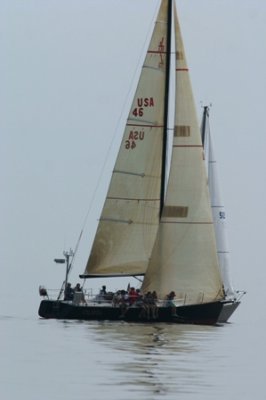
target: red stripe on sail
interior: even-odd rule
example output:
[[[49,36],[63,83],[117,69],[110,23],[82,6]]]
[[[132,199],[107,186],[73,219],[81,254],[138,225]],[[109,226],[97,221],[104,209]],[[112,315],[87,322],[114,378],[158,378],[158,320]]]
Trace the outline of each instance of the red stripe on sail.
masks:
[[[141,127],[156,128],[163,128],[163,125],[153,125],[141,124],[137,124],[127,123],[126,126]]]
[[[146,202],[144,201],[148,202],[150,201],[153,202],[160,201],[160,199],[158,198],[144,199],[146,198],[131,198],[121,197],[107,196],[107,199],[111,200],[132,201],[141,201]]]

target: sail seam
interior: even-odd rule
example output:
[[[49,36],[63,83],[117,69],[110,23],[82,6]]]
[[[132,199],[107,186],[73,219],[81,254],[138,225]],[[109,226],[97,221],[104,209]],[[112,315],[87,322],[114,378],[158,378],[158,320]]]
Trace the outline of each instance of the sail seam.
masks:
[[[161,220],[161,223],[177,224],[189,224],[194,225],[192,224],[198,225],[202,225],[204,224],[209,225],[213,225],[213,222],[194,222],[178,221],[165,221]]]
[[[202,148],[202,145],[173,145],[173,147],[188,148]]]
[[[129,123],[125,124],[128,126],[141,127],[156,128],[162,128],[165,126],[161,125],[156,125],[140,124],[136,123],[136,124]]]
[[[137,198],[132,198],[116,197],[107,197],[107,199],[112,200],[117,200],[134,201],[160,201],[159,197],[158,199],[151,198],[153,199]]]
[[[147,53],[150,54],[167,54],[167,52],[166,51],[154,50],[148,50]]]

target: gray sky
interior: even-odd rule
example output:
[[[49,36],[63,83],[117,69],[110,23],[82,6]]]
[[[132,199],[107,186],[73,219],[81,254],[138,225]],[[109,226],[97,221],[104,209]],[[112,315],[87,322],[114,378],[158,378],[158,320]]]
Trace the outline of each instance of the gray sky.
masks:
[[[79,273],[83,272],[108,182],[131,99],[129,95],[133,95],[144,47],[152,28],[159,0],[0,0],[0,101],[1,163],[0,174],[2,193],[0,202],[1,218],[1,263],[3,272],[0,289],[4,294],[11,285],[22,284],[32,298],[38,303],[37,290],[39,284],[45,284],[49,287],[58,287],[65,276],[62,267],[54,265],[53,258],[61,255],[63,250],[75,245],[94,194],[109,149],[105,170],[96,194],[96,202],[91,209],[71,280],[75,282]],[[251,296],[264,287],[265,277],[264,241],[266,236],[265,217],[266,192],[265,185],[265,120],[266,64],[265,46],[266,30],[266,3],[262,0],[178,0],[177,5],[191,76],[199,119],[201,115],[201,103],[212,103],[211,126],[227,213],[233,277],[236,288],[247,289]],[[92,283],[98,289],[99,283]]]

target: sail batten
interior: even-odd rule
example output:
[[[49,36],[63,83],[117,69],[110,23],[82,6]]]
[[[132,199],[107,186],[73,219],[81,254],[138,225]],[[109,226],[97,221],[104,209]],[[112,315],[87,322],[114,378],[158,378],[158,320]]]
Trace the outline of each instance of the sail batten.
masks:
[[[116,222],[117,223],[125,223],[130,224],[134,222],[131,220],[113,219],[115,218],[101,218],[100,221]]]
[[[130,175],[138,176],[142,178],[145,177],[145,173],[139,173],[128,171],[114,170],[113,173],[123,174]]]

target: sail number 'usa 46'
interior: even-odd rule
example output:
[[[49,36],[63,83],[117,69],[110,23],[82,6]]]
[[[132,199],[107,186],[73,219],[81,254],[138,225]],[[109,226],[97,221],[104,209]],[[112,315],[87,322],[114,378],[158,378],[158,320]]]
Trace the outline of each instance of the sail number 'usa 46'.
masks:
[[[151,96],[150,98],[138,98],[137,101],[137,107],[134,108],[132,114],[136,117],[142,117],[144,114],[144,108],[149,107],[154,107],[154,100]]]
[[[136,146],[136,141],[139,140],[143,140],[144,138],[144,131],[132,130],[131,130],[129,134],[128,138],[125,143],[125,148],[128,149],[134,149]]]
[[[154,107],[154,101],[153,97],[147,97],[143,98],[137,98],[137,107],[134,107],[132,113],[135,117],[143,117],[145,112],[146,107],[147,108]],[[125,148],[128,149],[132,149],[136,148],[136,141],[145,139],[144,138],[144,130],[131,130],[129,133],[127,140],[125,142]]]

